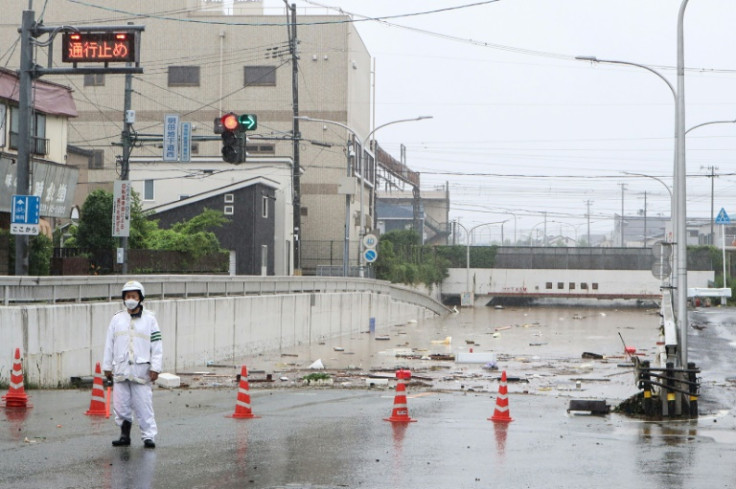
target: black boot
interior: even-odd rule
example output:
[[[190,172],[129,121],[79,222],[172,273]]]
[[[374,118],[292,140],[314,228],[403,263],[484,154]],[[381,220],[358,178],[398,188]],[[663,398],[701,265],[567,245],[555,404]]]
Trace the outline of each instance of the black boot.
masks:
[[[119,439],[112,441],[112,445],[116,447],[123,446],[130,446],[131,441],[130,437],[130,433],[132,424],[130,421],[124,420],[121,426],[121,435]]]
[[[144,442],[144,447],[152,449],[156,447],[155,442],[151,439],[145,439]]]

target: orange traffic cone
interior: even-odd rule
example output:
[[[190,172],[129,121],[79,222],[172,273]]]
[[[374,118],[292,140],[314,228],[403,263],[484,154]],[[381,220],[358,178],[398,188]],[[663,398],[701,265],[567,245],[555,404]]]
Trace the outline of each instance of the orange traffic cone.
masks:
[[[385,421],[404,423],[417,421],[409,417],[406,394],[406,388],[405,381],[411,378],[411,371],[407,370],[398,370],[396,373],[397,380],[396,391],[392,413],[392,415],[388,418],[384,418]]]
[[[16,348],[15,353],[15,357],[10,378],[10,383],[8,393],[2,397],[5,401],[5,407],[28,407],[28,398],[25,392],[20,352],[19,348]]]
[[[247,380],[247,369],[245,365],[243,365],[241,371],[239,387],[237,399],[234,413],[228,417],[243,419],[241,418],[258,418],[259,416],[254,415],[251,410],[249,390],[249,384]]]
[[[92,391],[92,398],[90,404],[89,410],[85,412],[86,415],[93,416],[104,416],[109,418],[109,414],[106,407],[105,392],[104,394],[102,375],[100,364],[99,361],[96,365]]]
[[[510,416],[508,404],[507,389],[507,382],[506,371],[503,371],[500,383],[498,397],[497,397],[495,410],[493,416],[487,419],[495,422],[510,422],[514,420]]]

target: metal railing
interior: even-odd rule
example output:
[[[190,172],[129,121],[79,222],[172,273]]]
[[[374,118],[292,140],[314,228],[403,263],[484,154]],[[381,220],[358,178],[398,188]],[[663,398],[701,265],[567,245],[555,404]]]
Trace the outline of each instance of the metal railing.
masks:
[[[345,277],[308,277],[193,275],[147,275],[143,277],[109,276],[66,276],[60,277],[0,276],[0,290],[3,306],[36,303],[51,304],[69,302],[107,301],[119,300],[122,284],[130,279],[143,280],[147,299],[159,299],[222,296],[267,295],[307,293],[367,292],[391,295],[393,299],[427,308],[437,314],[444,314],[448,309],[435,299],[410,288],[372,279]]]

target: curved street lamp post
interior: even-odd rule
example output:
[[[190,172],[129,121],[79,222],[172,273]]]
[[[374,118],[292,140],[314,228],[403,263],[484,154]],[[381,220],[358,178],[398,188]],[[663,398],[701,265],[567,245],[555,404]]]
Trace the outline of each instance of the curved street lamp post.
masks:
[[[484,223],[475,226],[469,229],[469,230],[456,219],[453,221],[455,225],[460,227],[466,232],[466,288],[461,298],[461,306],[472,306],[474,302],[474,292],[470,286],[470,265],[469,256],[473,230],[487,225],[502,224],[509,220]]]
[[[676,289],[676,312],[679,341],[678,356],[682,367],[687,366],[687,244],[686,221],[686,167],[684,81],[684,38],[683,34],[684,14],[689,0],[682,0],[678,13],[677,32],[677,84],[676,88],[661,74],[648,66],[630,62],[611,60],[603,60],[588,56],[580,56],[575,59],[586,61],[634,66],[648,71],[655,75],[667,84],[675,99],[675,152],[673,178],[674,196],[672,206],[673,229],[676,243],[675,249],[676,273],[673,273],[673,285]]]
[[[363,156],[365,149],[365,144],[376,131],[390,125],[406,122],[416,121],[433,118],[433,116],[420,116],[413,118],[396,120],[381,125],[375,128],[364,138],[360,138],[355,130],[345,124],[338,121],[314,118],[307,116],[296,116],[295,119],[311,122],[317,122],[335,125],[343,128],[352,134],[355,139],[360,142],[360,149],[357,162],[360,169],[360,178],[361,182],[360,191],[360,231],[359,235],[360,261],[360,276],[363,277],[364,273],[364,267],[363,246],[362,239],[365,233],[364,194],[364,188],[366,183]],[[349,192],[346,196],[344,248],[343,251],[343,276],[348,276],[349,264],[349,238],[350,216],[350,196]],[[351,177],[350,159],[348,155],[347,172],[347,176]]]

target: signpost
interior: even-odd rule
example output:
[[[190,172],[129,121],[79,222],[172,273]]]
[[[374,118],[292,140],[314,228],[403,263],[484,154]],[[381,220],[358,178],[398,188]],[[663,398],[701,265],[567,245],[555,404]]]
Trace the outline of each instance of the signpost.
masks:
[[[40,228],[39,224],[40,214],[40,197],[32,195],[12,195],[12,209],[10,233],[16,235],[38,235]]]
[[[378,243],[378,238],[373,234],[368,234],[364,235],[362,242],[365,248],[363,252],[363,258],[366,263],[372,263],[376,261],[378,256],[377,250],[375,249]],[[361,271],[362,274],[362,268]]]
[[[164,121],[163,148],[163,161],[168,162],[178,161],[179,155],[178,139],[179,131],[180,119],[178,114],[166,114]]]
[[[192,122],[182,122],[180,126],[181,134],[180,161],[185,162],[189,162],[191,159],[191,146],[192,126]]]
[[[726,266],[725,243],[725,235],[726,233],[725,226],[731,223],[730,217],[728,215],[725,210],[725,208],[721,208],[715,220],[715,224],[723,226],[721,230],[722,238],[722,251],[723,273],[723,288],[727,288]],[[726,297],[721,297],[721,304],[724,305],[726,304]]]
[[[114,187],[113,213],[112,220],[112,236],[117,237],[128,237],[130,232],[130,219],[131,193],[130,182],[126,180],[114,180]]]
[[[375,262],[378,256],[377,251],[374,249],[366,249],[363,254],[364,259],[367,263],[371,263]]]

